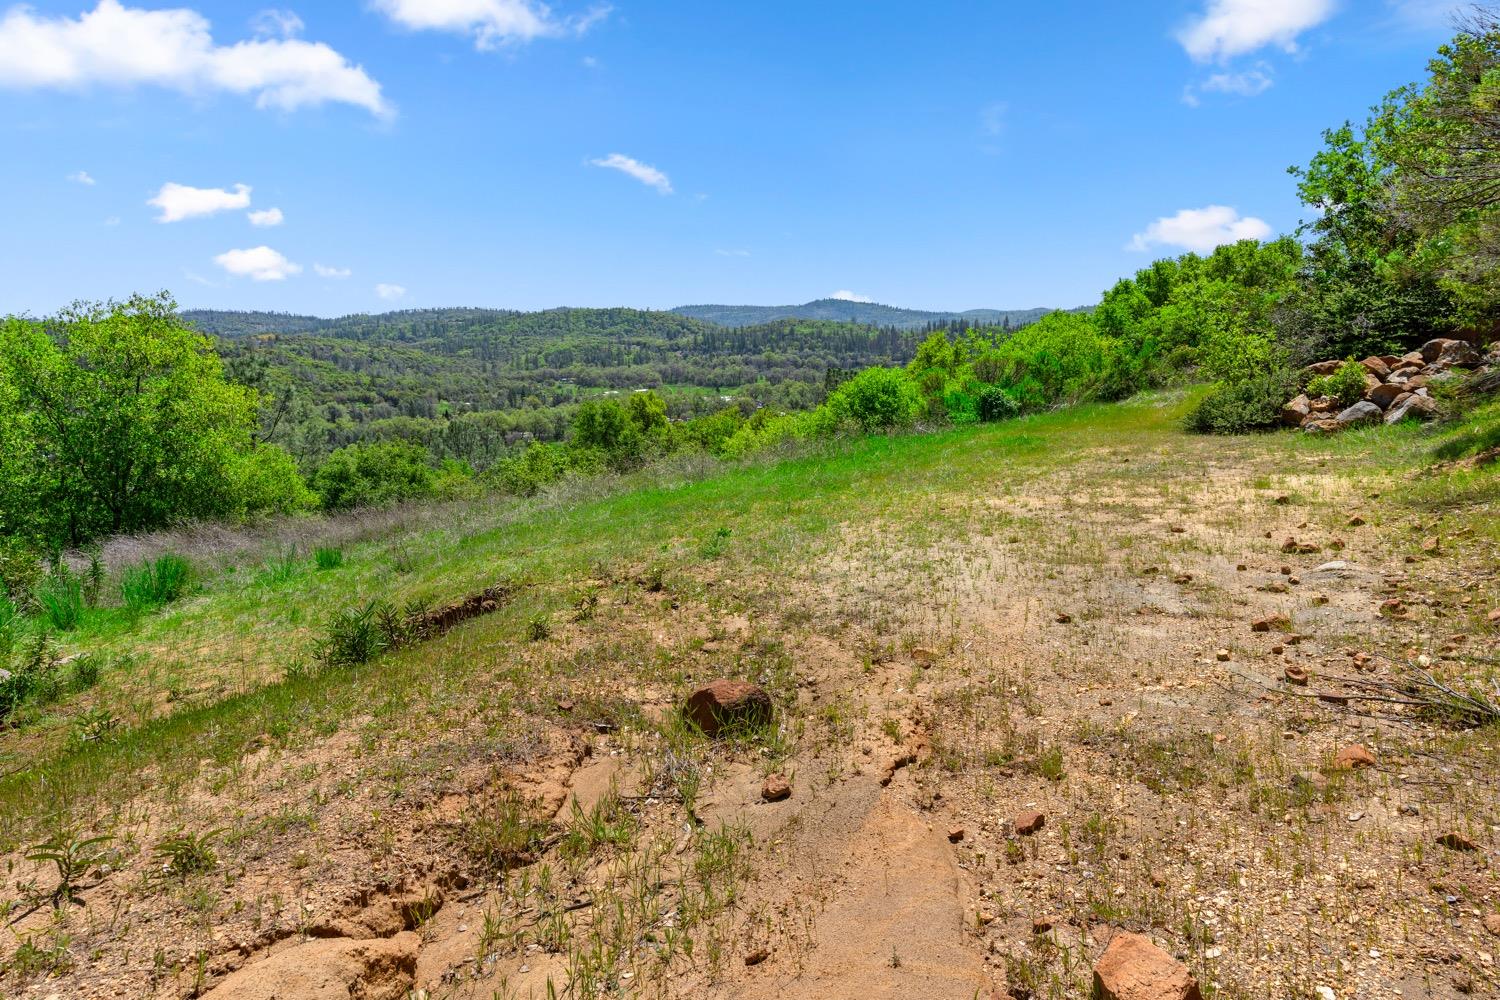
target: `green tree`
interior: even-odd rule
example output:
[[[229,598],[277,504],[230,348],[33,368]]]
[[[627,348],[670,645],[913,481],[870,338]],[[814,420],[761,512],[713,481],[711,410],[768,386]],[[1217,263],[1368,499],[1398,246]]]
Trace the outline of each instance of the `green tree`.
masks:
[[[428,496],[434,493],[437,473],[429,464],[427,450],[409,442],[386,441],[351,445],[333,452],[313,475],[311,486],[321,496],[325,509],[344,510],[360,507],[380,506]]]
[[[0,526],[28,534],[51,547],[80,544],[103,534],[152,529],[181,518],[233,516],[298,505],[300,481],[271,450],[261,454],[252,437],[259,407],[256,392],[228,381],[211,341],[182,324],[169,295],[137,296],[124,303],[80,304],[47,321],[10,317],[0,326],[0,435],[8,443],[0,460]]]

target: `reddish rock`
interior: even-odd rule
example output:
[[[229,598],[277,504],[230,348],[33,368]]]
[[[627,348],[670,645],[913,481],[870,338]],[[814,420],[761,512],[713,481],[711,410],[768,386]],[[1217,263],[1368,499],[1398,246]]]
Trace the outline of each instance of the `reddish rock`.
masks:
[[[1274,630],[1283,631],[1289,630],[1291,626],[1290,620],[1284,615],[1277,614],[1254,621],[1251,626],[1251,631],[1259,633],[1266,633]]]
[[[1299,427],[1310,415],[1312,411],[1311,399],[1303,394],[1297,396],[1283,407],[1282,412],[1283,423],[1292,427]]]
[[[1375,767],[1377,758],[1366,748],[1357,744],[1343,747],[1336,752],[1334,759],[1334,767],[1339,770],[1356,770]]]
[[[1492,913],[1487,915],[1483,918],[1483,923],[1486,930],[1492,935],[1500,937],[1500,914],[1496,914]]]
[[[1093,988],[1095,1000],[1201,1000],[1201,993],[1196,981],[1187,968],[1142,935],[1120,932],[1115,935],[1095,966]]]
[[[744,958],[744,963],[747,967],[759,965],[767,960],[770,956],[769,950],[765,948],[760,948],[747,953]]]
[[[1034,917],[1032,923],[1032,931],[1034,935],[1038,935],[1045,934],[1060,924],[1064,923],[1064,919],[1056,915],[1046,915]]]
[[[1406,394],[1409,390],[1401,383],[1385,383],[1370,389],[1366,394],[1366,399],[1378,406],[1383,410],[1388,410],[1398,398]]]
[[[952,827],[948,832],[948,839],[950,843],[958,843],[964,840],[966,832],[963,827]]]
[[[1478,850],[1477,844],[1472,840],[1463,834],[1453,831],[1439,836],[1436,842],[1440,845],[1452,850],[1462,852],[1473,852]]]
[[[1361,363],[1368,373],[1382,380],[1386,379],[1391,373],[1391,369],[1388,363],[1381,358],[1375,357],[1370,357],[1363,360]]]
[[[1055,619],[1056,623],[1065,625],[1072,623],[1072,616],[1064,612],[1060,612],[1056,614]]]
[[[1496,608],[1487,615],[1487,621],[1492,624],[1500,624],[1500,608]]]
[[[1431,364],[1439,360],[1450,347],[1455,345],[1467,347],[1464,342],[1446,338],[1438,338],[1429,341],[1422,346],[1420,353],[1424,363]]]
[[[1302,667],[1295,665],[1288,665],[1284,671],[1284,676],[1288,683],[1298,686],[1306,686],[1309,682],[1309,676],[1307,671]]]
[[[741,681],[721,679],[712,682],[694,691],[689,697],[684,707],[684,716],[710,737],[717,736],[723,729],[766,724],[772,719],[773,706],[769,695],[757,685]]]
[[[1365,525],[1366,521],[1359,515],[1355,514],[1350,517],[1347,522],[1347,527],[1360,527]]]
[[[1405,617],[1409,611],[1402,600],[1398,599],[1387,599],[1380,604],[1379,613],[1384,616],[1391,617]]]
[[[1311,375],[1316,376],[1323,376],[1330,375],[1337,371],[1341,366],[1343,362],[1336,360],[1329,360],[1308,365],[1304,370]]]
[[[1437,536],[1429,536],[1422,541],[1421,548],[1424,554],[1433,555],[1440,553],[1441,548],[1441,539]]]
[[[761,794],[764,801],[771,802],[778,802],[790,798],[792,794],[791,786],[785,777],[779,774],[774,774],[767,777],[763,784]]]
[[[1029,836],[1041,830],[1045,826],[1046,820],[1044,813],[1033,811],[1019,813],[1014,819],[1013,824],[1017,834],[1023,836]]]

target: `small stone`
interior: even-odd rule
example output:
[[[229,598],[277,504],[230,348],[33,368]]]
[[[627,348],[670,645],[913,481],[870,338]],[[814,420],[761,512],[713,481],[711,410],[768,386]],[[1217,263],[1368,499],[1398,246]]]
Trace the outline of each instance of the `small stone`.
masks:
[[[761,725],[769,722],[773,714],[773,706],[769,695],[757,685],[741,681],[721,679],[712,682],[694,691],[684,706],[684,716],[707,736],[714,737],[726,728]]]
[[[1062,918],[1055,915],[1035,916],[1032,922],[1032,934],[1037,935],[1044,934],[1063,922]]]
[[[1439,553],[1441,549],[1441,539],[1437,536],[1429,536],[1422,541],[1421,545],[1421,549],[1424,554],[1431,555],[1435,555]]]
[[[1500,937],[1500,914],[1490,913],[1483,918],[1483,924],[1486,930],[1492,935]]]
[[[767,960],[770,956],[769,950],[765,948],[760,948],[747,953],[744,958],[744,963],[747,967],[759,965]]]
[[[1059,612],[1055,617],[1055,623],[1064,625],[1072,623],[1072,616],[1063,612]]]
[[[1093,994],[1096,1000],[1202,1000],[1198,984],[1187,968],[1158,947],[1146,936],[1121,931],[1115,934],[1094,967]]]
[[[1275,497],[1273,501],[1275,505],[1282,506],[1288,505],[1290,502],[1290,497],[1284,493]]]
[[[927,649],[918,647],[911,650],[910,656],[913,661],[924,666],[933,663],[938,658],[934,651]]]
[[[1487,614],[1487,622],[1491,624],[1500,624],[1500,608],[1496,608]]]
[[[1252,632],[1263,633],[1274,630],[1281,631],[1288,631],[1291,626],[1290,620],[1284,615],[1271,615],[1253,622],[1251,626]]]
[[[766,778],[762,788],[761,794],[764,801],[769,802],[777,802],[785,800],[791,797],[792,791],[790,784],[785,777],[779,774],[773,774]]]
[[[1297,665],[1288,665],[1284,670],[1284,677],[1288,683],[1297,686],[1306,686],[1309,682],[1309,674],[1305,669]]]
[[[948,832],[948,839],[950,843],[958,843],[964,840],[966,831],[963,827],[952,827]]]
[[[1229,649],[1221,648],[1216,651],[1216,659],[1220,662],[1228,662],[1231,658],[1231,653]]]
[[[1356,514],[1350,517],[1346,523],[1348,527],[1360,527],[1365,525],[1366,522],[1360,515]]]
[[[1465,835],[1455,831],[1442,834],[1435,842],[1451,850],[1462,852],[1473,852],[1478,850],[1477,844]]]
[[[1334,767],[1339,770],[1355,770],[1375,767],[1376,759],[1370,751],[1361,745],[1355,744],[1338,749],[1334,757]]]
[[[1036,811],[1027,811],[1019,814],[1014,818],[1013,825],[1017,834],[1023,836],[1030,836],[1041,830],[1045,826],[1046,818],[1044,814]]]

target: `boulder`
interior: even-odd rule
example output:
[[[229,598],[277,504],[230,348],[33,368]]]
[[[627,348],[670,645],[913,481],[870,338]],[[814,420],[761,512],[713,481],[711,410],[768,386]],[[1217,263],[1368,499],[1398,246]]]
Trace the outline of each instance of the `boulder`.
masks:
[[[1143,935],[1121,932],[1113,937],[1107,949],[1095,965],[1093,991],[1095,1000],[1202,1000],[1198,984],[1187,968]]]
[[[366,1000],[406,1000],[414,982],[420,938],[415,932],[402,932],[391,938],[359,941],[347,939],[316,940],[287,949],[235,972],[203,996],[209,1000],[348,1000],[354,996]]]
[[[1365,747],[1356,744],[1345,746],[1337,751],[1334,758],[1334,767],[1338,770],[1356,770],[1374,767],[1377,762],[1373,754]]]
[[[1453,341],[1445,346],[1434,363],[1443,366],[1469,366],[1479,363],[1482,357],[1481,353],[1471,345],[1462,341]]]
[[[1398,397],[1407,393],[1408,389],[1402,383],[1385,383],[1370,389],[1366,394],[1366,400],[1378,406],[1383,410],[1388,410]]]
[[[1426,362],[1421,350],[1405,354],[1401,360],[1403,365],[1411,367],[1422,367]]]
[[[1383,384],[1383,380],[1367,372],[1364,377],[1364,391],[1366,396],[1378,388]]]
[[[1331,434],[1342,430],[1345,426],[1335,419],[1310,419],[1302,425],[1303,432],[1309,434]]]
[[[1436,362],[1442,357],[1443,353],[1453,345],[1468,346],[1464,342],[1447,338],[1436,338],[1425,343],[1420,349],[1420,353],[1424,362],[1430,364]]]
[[[689,697],[684,707],[684,716],[710,737],[718,736],[723,730],[767,724],[773,716],[773,706],[769,695],[756,684],[720,678],[694,691]]]
[[[1391,371],[1390,365],[1382,358],[1374,357],[1370,357],[1363,360],[1361,363],[1370,374],[1381,380],[1385,379],[1390,375]]]
[[[1283,423],[1292,427],[1299,427],[1311,415],[1311,400],[1304,394],[1300,394],[1284,406],[1282,412]]]
[[[1406,396],[1399,401],[1394,403],[1384,416],[1384,422],[1388,425],[1393,425],[1407,419],[1429,420],[1437,414],[1437,405],[1428,395],[1415,393]]]
[[[1361,401],[1339,413],[1335,420],[1345,427],[1349,427],[1378,422],[1382,419],[1383,412],[1379,406],[1366,401]]]
[[[1312,376],[1323,376],[1330,375],[1337,371],[1343,362],[1336,360],[1329,360],[1308,365],[1304,370]]]

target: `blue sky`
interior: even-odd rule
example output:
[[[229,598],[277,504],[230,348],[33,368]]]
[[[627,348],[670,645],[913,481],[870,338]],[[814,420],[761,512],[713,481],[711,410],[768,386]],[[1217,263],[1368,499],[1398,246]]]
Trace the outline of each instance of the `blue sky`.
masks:
[[[379,0],[270,7],[190,0],[73,0],[7,8],[0,3],[0,178],[7,237],[0,245],[0,312],[50,313],[68,302],[170,288],[184,306],[288,310],[325,315],[445,305],[509,307],[800,302],[837,293],[931,309],[1081,305],[1154,257],[1294,228],[1301,216],[1286,166],[1308,160],[1323,128],[1360,116],[1386,91],[1418,77],[1459,4],[1437,0],[1164,0],[1155,3],[770,0],[749,4],[640,0],[540,4],[526,0]]]

